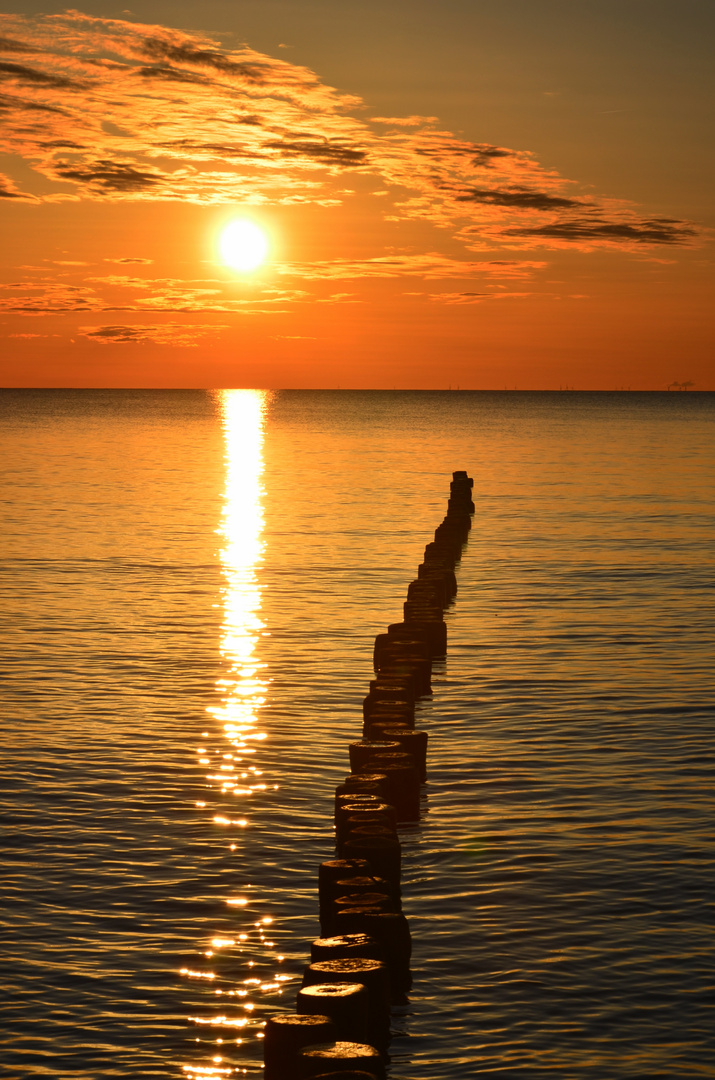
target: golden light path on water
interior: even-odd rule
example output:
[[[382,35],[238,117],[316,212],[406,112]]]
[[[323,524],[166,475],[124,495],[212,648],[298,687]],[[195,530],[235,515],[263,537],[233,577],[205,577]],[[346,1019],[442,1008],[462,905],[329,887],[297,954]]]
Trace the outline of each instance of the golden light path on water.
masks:
[[[229,743],[244,756],[256,753],[251,741],[266,739],[265,733],[257,730],[257,711],[265,701],[266,684],[261,679],[261,668],[256,655],[257,640],[265,625],[260,619],[261,594],[257,571],[264,549],[262,537],[264,521],[262,503],[263,435],[266,392],[254,390],[223,390],[220,395],[225,444],[226,482],[223,519],[219,532],[223,539],[220,556],[226,584],[223,591],[224,613],[221,654],[228,668],[228,675],[216,683],[223,700],[220,705],[208,710],[221,722]],[[255,777],[255,768],[237,769],[243,758],[233,755],[234,764],[221,765],[221,771],[227,775],[212,778],[220,781],[222,790],[237,793],[243,787],[257,788],[237,782]]]
[[[217,532],[223,538],[219,554],[224,581],[221,598],[223,613],[220,652],[226,674],[216,683],[220,703],[208,709],[222,733],[220,749],[201,748],[200,764],[211,766],[205,778],[223,801],[223,812],[215,813],[213,821],[216,826],[243,829],[250,823],[231,803],[233,798],[248,798],[267,789],[260,769],[252,763],[257,744],[267,737],[259,727],[259,711],[266,699],[267,684],[257,652],[258,639],[265,630],[261,615],[261,590],[258,570],[264,550],[262,493],[264,421],[269,392],[254,390],[224,390],[217,392],[224,437],[225,484],[222,520]],[[238,1066],[230,1051],[249,1040],[263,1037],[252,1019],[251,993],[279,989],[284,976],[274,975],[271,980],[225,978],[215,970],[222,955],[242,953],[253,941],[262,947],[274,945],[264,937],[273,918],[265,916],[257,920],[246,911],[251,899],[233,894],[225,899],[231,912],[246,914],[246,925],[228,935],[213,936],[204,954],[210,964],[202,970],[183,969],[182,974],[209,984],[221,1013],[190,1017],[199,1030],[211,1031],[212,1054],[205,1064],[183,1065],[183,1072],[190,1078],[219,1078],[249,1071]],[[255,962],[243,960],[250,972]]]

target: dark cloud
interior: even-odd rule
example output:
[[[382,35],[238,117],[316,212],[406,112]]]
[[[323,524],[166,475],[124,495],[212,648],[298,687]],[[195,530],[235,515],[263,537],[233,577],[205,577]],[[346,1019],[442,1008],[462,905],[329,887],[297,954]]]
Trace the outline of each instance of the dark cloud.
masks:
[[[512,190],[486,189],[479,189],[475,188],[463,194],[456,196],[456,202],[472,202],[507,208],[546,211],[580,207],[584,205],[582,200],[559,196],[551,195],[547,193],[520,188]]]
[[[493,297],[493,294],[483,292],[467,291],[462,292],[431,294],[429,298],[434,301],[450,304],[474,304]]]
[[[474,148],[476,152],[473,158],[473,164],[477,166],[489,166],[496,160],[513,156],[513,151],[488,144],[475,144]]]
[[[84,332],[83,336],[99,339],[105,342],[115,342],[119,343],[146,340],[146,333],[144,328],[139,328],[128,326],[117,325],[111,326],[100,327],[93,330]]]
[[[513,150],[484,143],[475,143],[456,140],[450,133],[441,133],[431,144],[423,145],[416,148],[418,153],[425,156],[438,158],[444,156],[459,156],[467,159],[475,166],[489,166],[499,159],[505,159],[518,156]]]
[[[176,68],[156,65],[158,66],[147,66],[137,69],[136,74],[141,77],[188,84],[197,84],[210,85],[209,80],[204,76],[195,72],[186,71]]]
[[[69,180],[84,184],[97,186],[103,190],[115,192],[135,192],[152,188],[162,180],[161,174],[139,170],[129,163],[105,160],[81,165],[72,165],[66,162],[58,162],[54,170],[55,175],[65,180]]]
[[[281,157],[310,159],[331,164],[346,166],[360,166],[367,163],[368,156],[366,152],[328,141],[327,138],[321,141],[313,140],[289,140],[281,139],[263,143],[265,149],[277,151]]]
[[[83,150],[87,147],[83,145],[69,140],[56,139],[45,142],[39,144],[45,149],[49,149],[53,150],[58,149]]]
[[[187,140],[177,140],[170,143],[162,144],[162,148],[174,152],[180,151],[189,156],[196,155],[200,157],[221,158],[227,159],[241,157],[257,156],[252,151],[245,147],[227,143],[217,143]]]
[[[142,50],[146,55],[175,62],[209,68],[222,74],[227,74],[253,84],[259,85],[265,83],[267,70],[264,64],[234,61],[221,52],[215,50],[195,48],[187,44],[176,45],[160,38],[146,38]]]
[[[224,325],[215,325],[167,323],[159,325],[113,325],[98,327],[79,327],[79,333],[90,340],[102,344],[155,344],[179,347],[195,347],[202,338],[229,329]]]
[[[538,295],[531,292],[487,292],[464,291],[462,292],[429,294],[429,300],[450,305],[463,305],[480,304],[486,301],[490,301],[506,299],[525,299]],[[550,294],[539,294],[541,298],[545,298]]]
[[[0,36],[0,52],[17,53],[32,52],[36,51],[32,47],[20,41]]]
[[[123,258],[106,258],[102,261],[116,264],[149,264],[153,263],[153,259],[138,257],[127,257]]]
[[[514,228],[505,230],[507,235],[549,239],[561,241],[628,241],[640,244],[655,244],[678,245],[686,243],[696,235],[696,231],[689,223],[675,219],[658,218],[641,220],[634,222],[625,222],[582,219],[567,220],[536,227]]]
[[[67,116],[66,110],[43,102],[37,102],[24,100],[11,95],[0,94],[0,109],[9,113],[13,113],[17,110],[23,111],[30,111],[54,114],[61,116]]]
[[[67,89],[71,88],[78,89],[82,88],[82,84],[64,76],[50,75],[36,69],[6,61],[0,61],[0,72],[26,83],[36,85],[43,85],[49,87]]]

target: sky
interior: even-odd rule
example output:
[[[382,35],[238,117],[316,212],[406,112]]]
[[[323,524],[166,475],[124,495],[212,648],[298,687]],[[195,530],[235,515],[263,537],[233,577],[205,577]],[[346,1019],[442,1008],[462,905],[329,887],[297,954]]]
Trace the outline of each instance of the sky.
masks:
[[[555,389],[715,389],[713,315],[714,142],[712,137],[715,7],[710,0],[377,0],[215,0],[136,3],[130,10],[99,1],[72,10],[55,3],[3,3],[0,7],[0,384],[4,386]],[[221,231],[237,219],[257,225],[268,242],[268,258],[253,270],[235,269],[222,257]]]

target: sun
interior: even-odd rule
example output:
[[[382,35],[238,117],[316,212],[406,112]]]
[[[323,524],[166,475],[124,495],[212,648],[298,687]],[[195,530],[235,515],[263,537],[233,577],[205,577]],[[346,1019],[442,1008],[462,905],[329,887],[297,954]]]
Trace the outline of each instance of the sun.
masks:
[[[237,270],[248,271],[255,269],[266,260],[269,247],[267,234],[258,226],[249,220],[234,220],[223,229],[219,238],[219,250],[224,263]]]

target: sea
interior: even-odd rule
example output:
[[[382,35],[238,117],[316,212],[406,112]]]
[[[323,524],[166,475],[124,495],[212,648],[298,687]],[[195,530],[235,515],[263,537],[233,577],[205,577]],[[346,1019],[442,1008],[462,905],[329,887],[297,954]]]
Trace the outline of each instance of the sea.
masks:
[[[9,1080],[197,1080],[262,1076],[262,1032],[269,1016],[291,1011],[318,924],[317,865],[334,854],[333,795],[348,770],[348,744],[360,737],[375,635],[400,618],[407,588],[444,513],[453,470],[474,477],[474,524],[457,570],[458,594],[448,613],[448,658],[435,663],[432,694],[418,706],[418,726],[430,734],[420,822],[402,827],[404,909],[412,933],[412,992],[393,1017],[389,1080],[685,1080],[715,1076],[713,765],[715,394],[705,393],[236,390],[3,390],[0,394],[2,493],[2,607],[0,1076]]]

